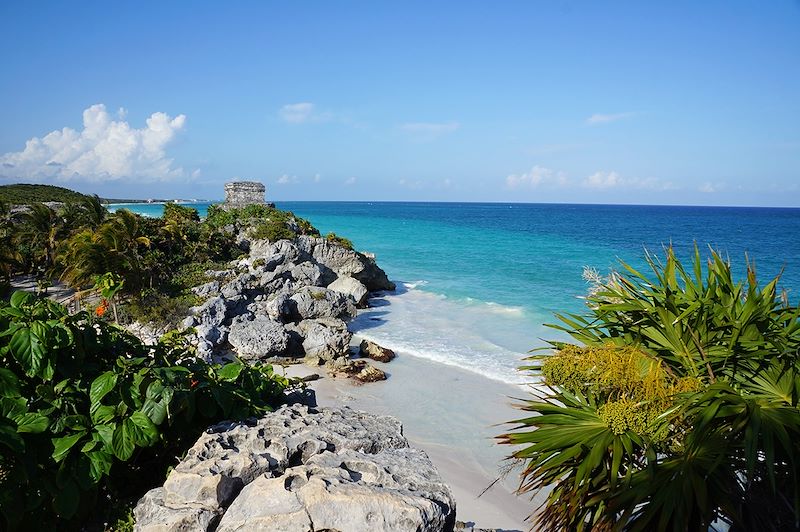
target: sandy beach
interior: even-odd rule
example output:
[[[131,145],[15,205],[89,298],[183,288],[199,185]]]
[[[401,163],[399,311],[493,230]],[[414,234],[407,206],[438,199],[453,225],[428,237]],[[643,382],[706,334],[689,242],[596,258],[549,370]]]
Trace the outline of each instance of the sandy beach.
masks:
[[[512,493],[518,478],[516,470],[502,478],[502,473],[509,464],[503,460],[511,449],[495,444],[494,437],[506,430],[502,423],[520,416],[512,407],[513,397],[525,397],[525,387],[505,384],[456,367],[441,364],[398,351],[395,359],[389,363],[371,362],[389,375],[387,381],[359,385],[348,379],[328,377],[323,368],[312,368],[302,365],[289,366],[286,373],[292,376],[305,376],[317,372],[324,377],[310,383],[320,406],[344,405],[358,410],[395,416],[403,422],[405,434],[412,444],[426,452],[452,490],[457,502],[457,515],[459,520],[481,527],[512,531],[530,529],[530,524],[524,521],[538,502],[531,502],[527,496],[520,497]],[[357,334],[352,341],[357,346],[360,339]]]

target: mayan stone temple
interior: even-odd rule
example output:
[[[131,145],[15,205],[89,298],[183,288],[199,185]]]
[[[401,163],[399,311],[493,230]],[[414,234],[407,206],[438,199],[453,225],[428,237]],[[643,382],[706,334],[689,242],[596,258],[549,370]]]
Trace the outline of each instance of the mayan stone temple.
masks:
[[[257,204],[262,205],[266,204],[265,199],[265,187],[261,182],[243,181],[231,182],[225,184],[225,202],[222,206],[225,210],[245,207],[248,205]]]

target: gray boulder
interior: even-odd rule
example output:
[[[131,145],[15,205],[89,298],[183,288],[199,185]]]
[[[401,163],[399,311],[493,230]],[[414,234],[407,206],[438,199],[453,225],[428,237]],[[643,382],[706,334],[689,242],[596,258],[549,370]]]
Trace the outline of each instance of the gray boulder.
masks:
[[[225,299],[218,296],[209,299],[199,306],[191,309],[192,314],[195,316],[195,323],[198,325],[213,326],[219,326],[226,320],[227,307]]]
[[[301,321],[296,328],[303,339],[302,346],[308,363],[317,365],[332,361],[338,358],[349,356],[349,345],[352,335],[343,321],[335,318],[319,318]]]
[[[368,292],[367,288],[359,281],[349,276],[339,276],[336,280],[329,284],[327,288],[336,292],[349,296],[357,307],[365,307],[367,302]]]
[[[323,284],[323,272],[319,266],[309,261],[305,261],[290,268],[289,272],[292,278],[299,284],[306,286],[321,286]]]
[[[170,474],[163,487],[151,490],[137,503],[135,531],[144,532],[167,532],[189,530],[227,531],[240,530],[295,530],[303,532],[317,530],[365,531],[414,530],[438,531],[452,530],[455,520],[455,504],[451,493],[423,452],[409,448],[398,420],[388,416],[378,416],[343,408],[313,408],[293,404],[282,408],[258,420],[247,423],[222,423],[204,433]]]
[[[249,254],[250,258],[254,260],[261,258],[267,259],[275,255],[283,255],[284,259],[283,263],[296,263],[306,259],[301,251],[296,244],[287,240],[282,240],[275,242],[271,242],[267,240],[257,240],[250,243]]]
[[[437,472],[424,452],[407,448],[375,454],[369,454],[348,450],[337,453],[325,453],[313,456],[304,465],[287,469],[281,478],[261,476],[245,487],[226,512],[217,528],[217,532],[231,532],[244,529],[256,531],[295,530],[299,532],[322,530],[365,532],[385,531],[406,532],[445,530],[453,527],[454,505],[450,491],[439,478]]]
[[[354,317],[358,313],[352,301],[346,295],[325,288],[317,287],[303,287],[291,297],[295,308],[295,315],[298,320],[317,318],[337,318],[348,319]]]
[[[235,350],[239,357],[245,360],[257,360],[277,356],[287,356],[290,344],[290,339],[289,335],[281,323],[272,320],[265,316],[257,316],[251,320],[244,316],[233,319],[228,336],[228,341]]]
[[[297,238],[297,247],[312,256],[315,261],[325,266],[340,276],[350,276],[362,282],[369,291],[386,290],[394,290],[395,286],[388,278],[383,270],[377,266],[373,257],[363,254],[322,238],[306,236],[302,236]]]

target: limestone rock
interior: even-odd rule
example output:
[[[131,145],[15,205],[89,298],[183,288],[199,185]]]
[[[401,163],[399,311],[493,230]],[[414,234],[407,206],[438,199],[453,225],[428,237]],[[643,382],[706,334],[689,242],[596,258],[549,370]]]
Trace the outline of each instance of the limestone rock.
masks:
[[[248,423],[223,423],[210,428],[194,445],[170,474],[163,487],[151,490],[137,503],[135,530],[141,532],[199,530],[218,531],[249,530],[293,530],[308,532],[315,530],[366,531],[451,531],[455,522],[455,504],[451,493],[423,451],[408,448],[400,423],[392,417],[371,415],[346,408],[312,408],[292,404]]]
[[[343,321],[335,318],[320,318],[301,321],[297,327],[299,334],[303,337],[302,345],[307,359],[317,360],[323,363],[332,361],[337,358],[346,357],[349,352],[349,345],[352,335]]]
[[[148,491],[134,509],[135,530],[146,530],[150,532],[189,532],[213,530],[214,524],[218,522],[222,513],[222,509],[214,509],[200,505],[187,505],[174,508],[166,505],[164,501],[164,488],[158,488]]]
[[[351,300],[346,295],[325,288],[308,286],[302,288],[295,294],[291,298],[294,303],[296,317],[300,320],[316,318],[333,318],[348,319],[356,316],[357,311]]]
[[[368,291],[366,287],[359,281],[349,276],[340,276],[334,281],[328,285],[328,289],[344,294],[350,297],[358,308],[366,306]]]
[[[242,359],[249,360],[265,359],[270,357],[287,355],[289,347],[290,339],[289,335],[281,323],[272,320],[265,316],[256,316],[252,321],[243,316],[235,318],[231,324],[228,336],[228,341]]]
[[[362,357],[366,357],[377,361],[387,363],[394,359],[396,355],[391,349],[385,348],[371,341],[365,339],[361,341],[359,348],[359,352]]]
[[[228,509],[217,528],[218,532],[231,532],[244,529],[264,531],[279,530],[294,530],[301,532],[320,530],[334,530],[358,532],[390,531],[395,532],[415,532],[419,530],[445,530],[452,527],[454,519],[454,506],[449,489],[439,480],[435,470],[424,452],[414,449],[402,449],[371,455],[348,450],[336,454],[326,453],[313,456],[304,465],[287,469],[282,478],[260,477],[247,486]]]
[[[395,286],[388,278],[383,270],[377,266],[374,259],[363,254],[329,241],[323,238],[302,236],[298,240],[298,247],[310,254],[319,263],[324,265],[339,275],[351,276],[364,284],[367,289],[372,291],[381,290],[394,290]]]
[[[220,289],[220,284],[218,280],[214,280],[209,282],[195,287],[191,289],[193,293],[201,297],[207,297],[219,293]]]

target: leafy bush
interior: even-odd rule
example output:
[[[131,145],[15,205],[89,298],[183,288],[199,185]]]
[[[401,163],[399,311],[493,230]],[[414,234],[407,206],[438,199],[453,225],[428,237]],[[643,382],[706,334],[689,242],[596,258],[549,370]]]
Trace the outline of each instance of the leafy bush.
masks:
[[[264,221],[260,221],[250,230],[249,235],[253,238],[259,240],[265,239],[274,242],[283,239],[287,239],[292,240],[298,235],[288,227],[285,222],[277,220],[266,220]]]
[[[157,329],[171,328],[177,326],[189,313],[191,308],[203,302],[200,298],[193,293],[173,295],[166,295],[156,290],[148,289],[142,291],[138,296],[129,300],[119,312],[122,323],[138,322],[142,324],[150,324]]]
[[[329,232],[325,237],[327,241],[331,242],[346,248],[352,250],[354,249],[352,241],[346,238],[339,236],[332,232]]]
[[[181,334],[168,334],[157,346],[146,346],[134,337],[85,313],[69,316],[64,308],[51,301],[37,299],[29,293],[15,292],[8,303],[0,303],[0,479],[0,510],[8,530],[76,529],[88,520],[108,522],[108,510],[122,501],[137,499],[145,490],[163,482],[168,466],[187,449],[205,427],[223,419],[241,419],[264,413],[282,400],[284,390],[291,384],[285,378],[274,375],[270,365],[251,366],[237,362],[221,365],[208,364],[193,357]],[[111,504],[96,504],[103,499],[111,499]]]
[[[554,342],[554,355],[535,355],[524,369],[545,380],[536,397],[520,406],[530,416],[516,421],[511,432],[500,437],[502,443],[524,446],[511,455],[524,463],[520,492],[552,488],[535,521],[538,530],[706,530],[715,520],[729,524],[732,530],[784,530],[797,528],[800,506],[798,459],[800,455],[800,310],[779,299],[776,279],[759,288],[753,266],[748,263],[746,284],[733,281],[730,265],[713,250],[705,269],[697,249],[689,272],[669,249],[663,263],[648,254],[647,260],[655,280],[623,264],[625,271],[599,283],[587,299],[589,315],[559,315],[563,325],[554,325],[582,343],[583,347]]]

